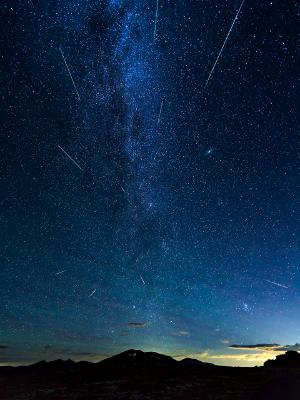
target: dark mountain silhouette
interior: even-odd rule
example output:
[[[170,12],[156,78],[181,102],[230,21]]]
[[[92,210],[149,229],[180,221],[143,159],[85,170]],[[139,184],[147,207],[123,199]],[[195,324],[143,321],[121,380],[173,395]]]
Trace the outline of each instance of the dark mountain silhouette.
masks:
[[[209,400],[219,399],[228,400],[275,400],[279,399],[290,400],[300,399],[300,366],[299,362],[300,354],[291,351],[265,363],[265,366],[256,368],[222,367],[188,358],[178,361],[168,356],[152,352],[131,349],[97,363],[83,362],[75,362],[71,360],[57,360],[49,362],[42,361],[29,366],[19,367],[0,367],[0,400],[16,399],[33,400],[47,399],[60,400],[74,399],[89,400],[137,399],[142,400],[150,399],[168,400],[173,399],[190,400],[194,399]]]
[[[217,367],[214,364],[208,363],[203,362],[196,359],[188,358],[184,358],[184,359],[180,361],[180,364],[184,366],[189,366],[204,367]]]
[[[67,370],[73,369],[76,364],[73,360],[70,359],[66,360],[58,359],[50,362],[42,361],[41,361],[37,363],[27,366],[29,367],[24,367],[33,370],[47,370],[51,371],[51,370],[55,371],[62,370],[66,371]]]
[[[111,357],[100,362],[99,364],[112,367],[117,366],[124,366],[128,367],[136,365],[143,366],[174,366],[177,362],[172,357],[153,352],[145,352],[138,350],[131,349],[121,353],[117,355]]]
[[[300,354],[296,351],[288,351],[285,353],[277,356],[275,360],[267,360],[264,364],[265,367],[279,367],[296,368],[300,368]],[[300,395],[299,393],[299,397],[300,399]]]

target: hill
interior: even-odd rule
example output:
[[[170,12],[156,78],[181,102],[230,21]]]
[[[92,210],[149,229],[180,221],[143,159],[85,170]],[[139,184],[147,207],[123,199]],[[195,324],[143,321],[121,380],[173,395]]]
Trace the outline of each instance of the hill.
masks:
[[[296,351],[288,351],[285,353],[277,356],[275,360],[267,360],[264,364],[265,367],[280,368],[300,368],[300,354]]]
[[[62,400],[74,399],[87,400],[137,399],[142,400],[165,400],[190,399],[212,400],[216,399],[231,400],[275,400],[283,397],[277,397],[284,394],[284,400],[293,400],[299,397],[300,389],[300,370],[298,362],[300,357],[298,353],[290,352],[278,357],[270,363],[266,362],[265,367],[245,368],[220,367],[193,359],[187,358],[181,361],[177,361],[170,357],[162,354],[132,349],[97,363],[81,362],[76,363],[71,360],[58,360],[50,362],[43,361],[26,367],[0,367],[0,374],[1,400],[23,399],[28,400],[41,400],[45,399]],[[293,367],[293,374],[286,376],[287,366]]]

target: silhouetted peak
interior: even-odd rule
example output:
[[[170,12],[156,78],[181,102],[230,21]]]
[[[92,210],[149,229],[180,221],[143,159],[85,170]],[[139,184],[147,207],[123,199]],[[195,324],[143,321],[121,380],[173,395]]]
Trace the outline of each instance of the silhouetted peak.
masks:
[[[287,351],[286,353],[276,356],[276,360],[267,360],[264,364],[265,367],[285,367],[296,368],[300,368],[300,354],[296,351]]]
[[[99,363],[112,364],[118,364],[122,365],[126,364],[130,365],[137,364],[143,365],[156,364],[175,364],[176,362],[172,357],[161,354],[154,352],[144,352],[140,350],[130,349],[119,354],[111,357],[108,359],[102,361]]]
[[[30,369],[41,369],[41,370],[45,369],[49,370],[66,369],[74,366],[75,364],[75,362],[70,359],[65,360],[59,359],[51,361],[48,362],[44,360],[36,363],[29,366]]]
[[[128,350],[123,352],[117,355],[118,356],[124,358],[143,357],[144,352],[140,350],[130,349]]]
[[[180,364],[188,366],[199,366],[204,367],[211,366],[215,366],[215,365],[210,363],[206,363],[196,359],[190,358],[184,358],[184,359],[180,361]]]

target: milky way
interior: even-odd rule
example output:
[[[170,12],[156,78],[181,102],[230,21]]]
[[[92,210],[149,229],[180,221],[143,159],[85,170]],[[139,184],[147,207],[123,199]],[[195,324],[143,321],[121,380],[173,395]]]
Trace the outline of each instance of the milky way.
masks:
[[[2,141],[0,162],[1,248],[0,284],[2,303],[0,314],[0,363],[25,363],[38,360],[89,354],[89,359],[96,360],[132,347],[178,356],[190,354],[232,361],[237,351],[227,345],[234,344],[278,343],[282,346],[299,342],[300,322],[298,317],[300,280],[298,239],[299,221],[297,170],[299,166],[296,107],[296,11],[294,6],[276,2],[208,2],[156,0],[50,1],[12,1],[4,3],[4,50],[1,62],[3,73]],[[223,52],[224,40],[233,21],[234,25]]]

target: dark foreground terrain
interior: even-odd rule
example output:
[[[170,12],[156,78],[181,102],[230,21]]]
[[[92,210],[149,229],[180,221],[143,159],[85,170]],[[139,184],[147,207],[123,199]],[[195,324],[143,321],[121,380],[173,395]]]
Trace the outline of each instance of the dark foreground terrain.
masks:
[[[51,399],[55,400],[68,399],[76,400],[119,399],[145,400],[150,399],[163,399],[236,400],[255,400],[300,400],[300,355],[296,352],[289,352],[280,356],[274,361],[267,361],[264,367],[242,368],[219,367],[195,360],[187,359],[179,362],[170,357],[154,353],[146,353],[135,350],[130,350],[96,364],[85,362],[75,363],[71,360],[65,361],[42,362],[26,367],[0,367],[0,399],[15,400]]]

